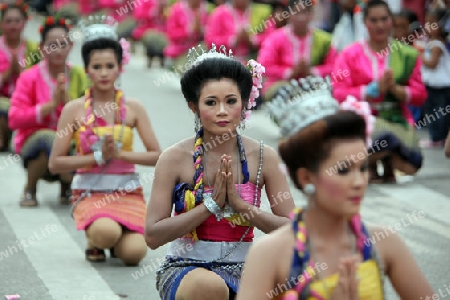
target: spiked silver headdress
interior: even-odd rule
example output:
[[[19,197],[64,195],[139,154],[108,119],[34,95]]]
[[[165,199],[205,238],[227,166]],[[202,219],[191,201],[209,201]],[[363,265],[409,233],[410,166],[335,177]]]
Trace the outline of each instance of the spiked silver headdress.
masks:
[[[268,105],[268,110],[271,116],[279,125],[281,129],[281,134],[285,137],[291,136],[313,123],[327,116],[335,114],[340,108],[338,101],[333,98],[331,92],[331,83],[329,78],[325,79],[321,77],[309,77],[298,80],[292,79],[289,85],[282,89],[278,94]]]
[[[217,51],[217,48],[215,44],[212,44],[211,50],[210,50],[206,52],[201,45],[199,45],[190,49],[187,56],[190,67],[194,66],[195,65],[208,58],[233,58],[232,51],[231,49],[227,51],[225,46],[224,45],[220,46],[219,51]]]
[[[113,18],[109,16],[89,16],[88,18],[80,21],[79,24],[83,34],[83,44],[90,41],[100,38],[108,38],[118,40],[118,36],[116,32],[118,25],[117,21]]]

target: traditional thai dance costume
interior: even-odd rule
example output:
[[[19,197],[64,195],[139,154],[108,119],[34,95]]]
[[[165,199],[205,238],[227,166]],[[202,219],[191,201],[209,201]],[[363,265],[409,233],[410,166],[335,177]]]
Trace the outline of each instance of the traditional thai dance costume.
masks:
[[[331,35],[319,29],[309,29],[308,33],[303,37],[297,37],[294,33],[292,26],[291,24],[277,30],[264,41],[258,55],[258,60],[266,69],[266,80],[262,90],[264,101],[271,101],[276,94],[289,84],[289,79],[295,67],[302,60],[309,62],[312,67],[311,70],[314,76],[326,77],[332,73],[333,66],[337,56],[337,51],[331,46]]]
[[[423,158],[416,135],[413,117],[406,104],[422,106],[427,96],[427,92],[421,77],[421,61],[418,52],[413,48],[391,39],[390,43],[395,51],[388,51],[388,55],[382,55],[371,50],[366,41],[354,43],[340,54],[335,64],[333,73],[337,74],[338,70],[346,70],[350,76],[343,76],[334,83],[333,94],[338,101],[342,102],[350,95],[361,101],[366,101],[366,93],[373,94],[374,98],[370,103],[373,113],[377,117],[372,136],[374,146],[370,151],[384,151],[391,150],[417,168],[421,168]],[[374,91],[374,83],[380,78],[388,67],[393,71],[395,83],[406,87],[407,98],[405,102],[401,102],[389,93],[377,96]],[[388,143],[386,147],[375,146],[384,140]]]
[[[0,36],[0,74],[3,73],[10,68],[12,58],[14,54],[16,54],[18,62],[23,65],[24,69],[28,69],[39,62],[41,58],[39,52],[37,43],[25,40],[20,45],[17,49],[11,49],[6,43],[4,36]],[[16,87],[16,82],[20,75],[14,76],[13,74],[10,79],[4,82],[0,79],[0,117],[8,118],[8,113],[10,106],[10,99]]]
[[[320,270],[314,270],[315,263],[311,257],[311,245],[305,224],[303,220],[303,209],[296,209],[292,215],[292,226],[296,243],[289,276],[289,282],[284,283],[290,289],[273,299],[278,300],[295,300],[299,299],[320,300],[328,300],[334,289],[338,284],[339,276],[337,273],[325,278],[320,278]],[[362,221],[358,218],[357,220],[352,220],[349,225],[355,238],[355,243],[353,251],[355,254],[359,251],[363,257],[363,262],[359,264],[356,274],[360,278],[358,291],[359,299],[364,300],[384,300],[384,270],[382,262],[376,248],[372,243],[366,244],[365,241],[369,238],[369,234]]]
[[[160,2],[165,0],[149,0],[144,2],[133,11],[133,15],[137,22],[137,27],[132,32],[131,37],[135,40],[141,40],[145,46],[147,51],[147,56],[162,56],[164,49],[167,45],[166,26],[166,16],[160,12]]]
[[[168,252],[165,261],[157,272],[157,279],[156,286],[161,298],[165,300],[175,300],[175,296],[181,281],[186,274],[196,268],[204,268],[214,272],[224,280],[232,292],[237,293],[242,270],[246,255],[254,237],[253,228],[241,215],[229,213],[231,214],[219,221],[212,215],[191,233],[170,243]],[[203,203],[203,193],[212,193],[213,188],[209,183],[204,185],[202,177],[204,170],[201,162],[206,153],[203,147],[203,129],[201,128],[197,134],[194,149],[194,165],[195,171],[194,180],[195,186],[185,182],[176,185],[173,195],[173,204],[176,215],[186,212]],[[249,204],[260,207],[261,189],[259,185],[261,177],[263,158],[263,145],[261,141],[260,152],[260,161],[256,181],[256,185],[249,181],[250,176],[248,169],[245,153],[240,135],[237,135],[240,161],[244,177],[241,182],[241,172],[238,173],[238,183],[236,189],[241,198]]]
[[[143,189],[138,175],[135,170],[135,165],[121,160],[113,159],[103,165],[95,165],[77,170],[72,183],[72,213],[78,230],[85,230],[95,221],[100,218],[110,218],[131,231],[144,234],[144,227],[146,211],[146,205],[143,194]],[[127,109],[121,89],[116,91],[116,109],[114,126],[107,124],[93,108],[92,92],[87,90],[85,100],[86,123],[78,128],[74,135],[77,155],[84,155],[93,153],[93,147],[101,147],[104,134],[113,134],[117,146],[124,151],[133,151],[133,128],[125,124]]]
[[[43,60],[37,65],[23,72],[16,83],[16,88],[11,98],[11,105],[8,116],[9,125],[12,130],[15,130],[14,137],[14,152],[20,154],[25,168],[30,160],[36,159],[43,150],[49,158],[54,140],[57,134],[57,124],[63,108],[65,104],[60,104],[55,110],[45,117],[41,117],[41,109],[43,105],[51,101],[56,85],[56,80],[51,77],[48,70],[47,61]],[[87,79],[83,68],[67,64],[66,69],[66,90],[68,95],[72,100],[82,96],[87,85]],[[53,175],[48,172],[44,179],[50,181],[59,180],[59,175]],[[71,130],[71,128],[66,128],[66,130]]]
[[[234,57],[238,60],[245,62],[252,56],[256,56],[256,54],[251,51],[252,49],[247,44],[236,44],[236,40],[238,35],[242,29],[246,29],[251,35],[251,42],[255,47],[257,43],[254,35],[252,34],[251,28],[259,28],[269,16],[271,12],[271,9],[269,5],[259,4],[252,4],[243,12],[235,8],[230,4],[223,4],[216,8],[212,13],[209,18],[204,38],[206,44],[208,48],[211,48],[212,44],[224,45],[227,49],[232,49]]]
[[[191,8],[186,0],[182,0],[174,4],[170,9],[167,21],[167,28],[168,45],[165,47],[164,52],[165,57],[170,58],[173,62],[173,68],[176,70],[180,68],[186,69],[188,50],[196,46],[203,41],[203,34],[201,33],[194,32],[194,28],[196,20],[196,15],[198,14],[200,18],[201,29],[206,28],[208,19],[208,4],[204,1],[201,2],[200,6],[196,11]]]

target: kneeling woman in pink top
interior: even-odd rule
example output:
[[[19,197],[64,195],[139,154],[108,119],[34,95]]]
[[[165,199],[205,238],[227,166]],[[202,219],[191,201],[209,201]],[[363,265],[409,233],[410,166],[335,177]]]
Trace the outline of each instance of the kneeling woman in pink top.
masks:
[[[248,109],[254,105],[261,82],[262,67],[254,61],[250,61],[247,68],[240,62],[222,53],[217,53],[213,44],[213,49],[197,58],[190,57],[189,62],[192,67],[181,78],[182,91],[189,107],[194,114],[198,127],[195,135],[176,144],[163,153],[156,167],[150,202],[147,213],[146,230],[146,242],[152,250],[170,242],[165,262],[157,272],[157,288],[162,299],[232,299],[237,292],[246,254],[253,240],[255,227],[266,233],[272,231],[288,222],[288,215],[294,206],[287,181],[279,167],[279,158],[275,151],[261,142],[240,135],[238,129],[246,120]],[[262,204],[261,193],[264,186],[269,202]],[[261,208],[269,205],[272,213],[265,212]],[[203,50],[196,50],[200,55]]]
[[[112,257],[117,256],[125,265],[136,265],[146,256],[147,248],[143,235],[146,209],[142,186],[149,177],[139,177],[135,170],[135,165],[155,166],[160,154],[160,149],[145,108],[138,100],[125,97],[122,90],[116,89],[114,85],[129,57],[125,43],[119,41],[113,26],[105,24],[101,19],[86,27],[82,25],[84,40],[82,48],[82,55],[86,70],[92,82],[92,88],[86,91],[85,96],[74,101],[64,108],[58,126],[58,130],[75,129],[55,139],[49,164],[50,170],[55,173],[76,172],[72,185],[72,213],[78,230],[85,230],[87,241],[86,260],[91,261],[105,261],[104,249],[110,249]],[[133,152],[134,128],[138,133],[147,151],[140,153]],[[77,156],[67,156],[67,151],[73,138],[75,139]]]
[[[20,204],[22,206],[34,206],[38,204],[36,197],[36,189],[38,180],[43,179],[47,181],[61,181],[61,195],[60,202],[67,205],[70,194],[70,186],[73,175],[69,172],[65,172],[57,176],[50,174],[47,166],[54,139],[60,134],[65,135],[64,131],[56,132],[57,123],[63,108],[68,102],[79,97],[83,94],[87,84],[86,77],[82,68],[68,64],[67,58],[72,48],[69,31],[70,25],[67,20],[51,16],[46,18],[40,30],[41,34],[40,54],[44,59],[38,64],[22,73],[16,83],[16,87],[11,99],[11,105],[8,116],[9,127],[15,131],[14,144],[14,151],[20,155],[27,170],[27,183]],[[34,60],[35,56],[27,58]]]

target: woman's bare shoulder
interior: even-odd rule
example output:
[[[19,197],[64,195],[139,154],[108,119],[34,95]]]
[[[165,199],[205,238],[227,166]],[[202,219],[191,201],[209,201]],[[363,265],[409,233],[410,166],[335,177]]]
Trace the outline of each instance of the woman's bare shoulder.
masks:
[[[245,136],[243,136],[242,139],[244,145],[245,151],[247,155],[256,155],[259,157],[260,153],[261,143],[263,144],[263,157],[265,158],[269,158],[274,157],[278,159],[278,154],[276,150],[272,147],[264,143],[264,141],[259,141],[255,139]]]
[[[169,160],[174,164],[172,165],[177,165],[181,162],[185,161],[188,158],[192,159],[193,153],[194,138],[192,137],[193,138],[188,138],[174,144],[170,146],[166,149],[163,152],[160,157],[160,160]]]
[[[291,223],[288,223],[270,233],[265,235],[257,240],[252,247],[256,249],[253,251],[263,251],[270,255],[275,255],[279,257],[292,251],[295,241]]]

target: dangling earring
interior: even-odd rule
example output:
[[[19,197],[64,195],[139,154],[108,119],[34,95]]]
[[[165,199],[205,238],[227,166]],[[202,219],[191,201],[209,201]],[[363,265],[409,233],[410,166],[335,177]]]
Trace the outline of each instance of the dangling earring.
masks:
[[[194,120],[195,126],[194,124],[195,128],[195,133],[197,133],[201,126],[200,121],[200,119],[196,113]]]
[[[121,77],[120,74],[115,83],[115,87],[116,89],[120,89],[121,87]]]
[[[239,129],[243,130],[244,132],[245,128],[245,110],[246,112],[245,108],[243,111],[242,109],[241,116],[241,121],[239,125]]]
[[[314,184],[309,183],[311,184],[306,184],[304,188],[305,195],[306,194],[310,196],[314,194],[316,190]]]
[[[311,209],[315,207],[315,203],[314,200],[311,199],[311,197],[315,192],[316,190],[314,184],[309,183],[311,184],[306,184],[304,188],[303,189],[304,193],[308,196],[308,207]]]

